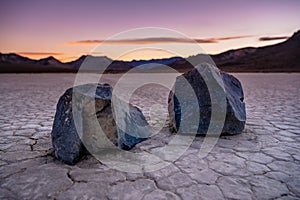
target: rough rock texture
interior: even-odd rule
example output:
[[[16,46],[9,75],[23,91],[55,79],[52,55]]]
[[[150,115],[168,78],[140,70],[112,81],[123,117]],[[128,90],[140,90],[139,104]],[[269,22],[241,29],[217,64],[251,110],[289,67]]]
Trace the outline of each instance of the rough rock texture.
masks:
[[[246,116],[244,97],[242,86],[239,80],[233,76],[221,71],[214,66],[206,63],[204,63],[197,66],[192,70],[183,74],[183,75],[177,77],[174,88],[170,93],[168,101],[169,105],[168,108],[169,112],[171,129],[174,131],[184,133],[189,133],[191,128],[196,124],[192,124],[195,117],[200,115],[199,122],[197,129],[197,134],[206,134],[211,120],[212,112],[212,102],[210,93],[219,89],[216,95],[218,97],[214,100],[214,104],[217,109],[222,107],[220,100],[222,97],[221,95],[226,96],[226,106],[224,96],[224,110],[226,113],[226,118],[224,113],[225,122],[221,122],[224,126],[221,133],[232,134],[237,134],[242,132],[245,126]],[[194,99],[191,94],[191,90],[195,92]],[[180,127],[183,121],[186,121],[184,127]],[[188,84],[192,87],[190,92],[187,84]],[[212,91],[209,91],[208,84],[210,85]],[[197,110],[199,107],[199,113]],[[201,71],[201,76],[199,71]]]
[[[119,127],[118,130],[118,139],[119,139],[118,143],[118,147],[122,149],[128,150],[130,149],[138,143],[139,143],[145,140],[150,134],[149,130],[140,130],[140,127],[136,126],[135,125],[135,124],[145,128],[148,124],[143,114],[140,109],[134,106],[130,105],[129,108],[129,113],[130,117],[128,116],[124,117],[122,120],[124,120],[124,124],[125,126],[123,131]],[[138,134],[139,137],[135,137],[138,136],[132,133],[136,133]],[[126,133],[130,133],[132,134],[128,134]]]
[[[77,132],[73,118],[72,111],[72,89],[70,88],[61,96],[57,104],[56,112],[52,130],[51,134],[52,138],[52,142],[54,149],[54,154],[56,158],[65,162],[69,164],[74,164],[86,153],[85,148],[80,139]]]
[[[51,134],[55,157],[64,162],[71,164],[75,164],[79,159],[89,151],[95,152],[101,148],[111,148],[116,145],[123,149],[130,149],[136,144],[146,139],[148,135],[143,132],[139,132],[139,128],[134,125],[147,126],[148,124],[144,116],[140,110],[132,105],[129,105],[129,115],[123,115],[126,116],[120,120],[125,120],[125,124],[130,124],[122,130],[117,126],[114,118],[114,114],[111,103],[112,93],[112,87],[108,84],[87,84],[74,87],[67,90],[60,98],[58,102],[53,127]],[[100,127],[105,135],[101,134]],[[87,146],[88,151],[86,150],[85,146]]]

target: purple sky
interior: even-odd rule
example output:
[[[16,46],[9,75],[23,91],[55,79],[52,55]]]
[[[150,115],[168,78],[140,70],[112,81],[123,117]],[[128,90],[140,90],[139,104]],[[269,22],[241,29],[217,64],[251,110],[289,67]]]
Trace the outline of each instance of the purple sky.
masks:
[[[57,1],[29,0],[23,1],[11,0],[0,3],[0,53],[16,52],[29,57],[38,58],[53,55],[60,60],[71,60],[82,54],[86,54],[92,50],[97,43],[89,45],[79,43],[74,45],[77,41],[96,40],[103,40],[115,34],[130,29],[142,27],[159,27],[172,29],[180,32],[194,39],[204,39],[241,36],[252,36],[226,40],[221,40],[217,42],[199,44],[207,53],[218,53],[229,49],[250,46],[262,46],[283,41],[279,39],[275,40],[259,40],[260,37],[267,37],[290,36],[299,29],[300,9],[300,1],[294,0],[228,1],[179,1],[175,0],[171,1],[162,0],[142,1],[138,0],[128,1],[121,0],[99,1]],[[186,55],[190,55],[192,51],[186,51]]]

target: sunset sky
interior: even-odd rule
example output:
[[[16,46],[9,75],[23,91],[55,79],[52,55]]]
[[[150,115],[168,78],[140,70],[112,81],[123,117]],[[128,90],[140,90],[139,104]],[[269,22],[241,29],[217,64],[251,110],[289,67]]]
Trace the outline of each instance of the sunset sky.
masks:
[[[22,1],[14,0],[0,2],[0,53],[7,53],[13,52],[35,59],[52,56],[62,61],[74,60],[81,55],[89,53],[104,40],[116,34],[130,29],[146,27],[160,27],[174,30],[182,33],[194,40],[208,53],[215,54],[231,49],[250,46],[263,46],[280,42],[290,36],[296,31],[300,29],[300,1],[294,0],[226,1],[218,1],[214,0],[206,1],[181,1],[175,0],[171,1],[163,0],[142,1],[138,0],[82,1],[58,1],[28,0]],[[188,42],[178,38],[136,38],[132,37],[111,41],[111,48],[106,52],[99,53],[99,55],[105,55],[116,59],[115,49],[123,45],[130,45],[134,48],[138,48],[141,43],[160,43],[178,45],[186,44],[182,51],[184,56],[200,53],[188,48]],[[148,51],[146,56],[141,53],[131,54],[124,57],[125,60],[172,56],[165,53],[154,52]]]

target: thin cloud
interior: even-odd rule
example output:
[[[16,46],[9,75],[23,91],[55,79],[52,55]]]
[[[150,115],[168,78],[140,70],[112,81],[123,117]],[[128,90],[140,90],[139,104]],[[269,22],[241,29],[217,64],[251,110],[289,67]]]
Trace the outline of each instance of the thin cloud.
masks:
[[[268,37],[261,37],[257,40],[260,41],[269,41],[278,40],[287,39],[290,37],[286,36],[276,36],[274,37],[270,36]]]
[[[230,40],[239,39],[248,38],[253,36],[250,35],[244,35],[240,36],[235,36],[225,37],[213,38],[211,38],[216,40],[219,41]]]
[[[69,42],[66,44],[71,46],[75,45],[73,46],[80,45],[96,45],[101,43],[105,41],[103,40],[84,40],[80,41],[77,41]]]
[[[53,52],[16,52],[19,54],[29,56],[52,56],[50,55],[55,56],[60,55],[64,55],[63,53]]]
[[[129,39],[111,40],[89,40],[75,41],[67,43],[67,45],[97,45],[101,43],[116,45],[120,45],[124,44],[131,45],[152,44],[162,44],[179,43],[177,44],[186,43],[196,43],[194,42],[201,43],[217,43],[221,41],[228,40],[238,39],[250,37],[252,36],[233,36],[231,37],[210,38],[204,39],[190,39],[184,38],[166,37],[146,38]]]
[[[205,40],[201,39],[193,39],[198,43],[217,43],[223,41],[229,40],[240,39],[252,37],[253,36],[245,35],[243,36],[238,36],[222,37],[213,38],[203,39]]]

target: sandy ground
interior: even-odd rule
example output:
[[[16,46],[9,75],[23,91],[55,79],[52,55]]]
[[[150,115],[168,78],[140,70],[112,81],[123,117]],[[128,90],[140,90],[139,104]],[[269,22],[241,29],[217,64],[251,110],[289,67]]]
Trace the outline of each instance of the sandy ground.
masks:
[[[56,104],[60,95],[68,88],[74,85],[75,74],[0,74],[0,183],[0,199],[7,199],[180,199],[300,199],[300,120],[300,74],[235,74],[241,81],[244,89],[247,112],[247,121],[246,128],[241,135],[221,137],[210,153],[204,158],[199,158],[198,153],[203,144],[204,138],[198,136],[180,158],[175,161],[168,162],[168,166],[153,172],[145,171],[141,173],[124,172],[113,169],[89,155],[75,166],[68,166],[54,159],[51,155],[51,143],[50,136]],[[136,90],[131,98],[131,102],[141,108],[152,126],[164,128],[150,139],[137,145],[133,151],[154,153],[161,147],[167,144],[173,136],[164,125],[165,123],[168,89],[151,84]],[[119,75],[111,75],[104,78],[105,82],[113,83]],[[160,75],[153,79],[155,83],[167,78]],[[176,148],[181,149],[181,143]]]

